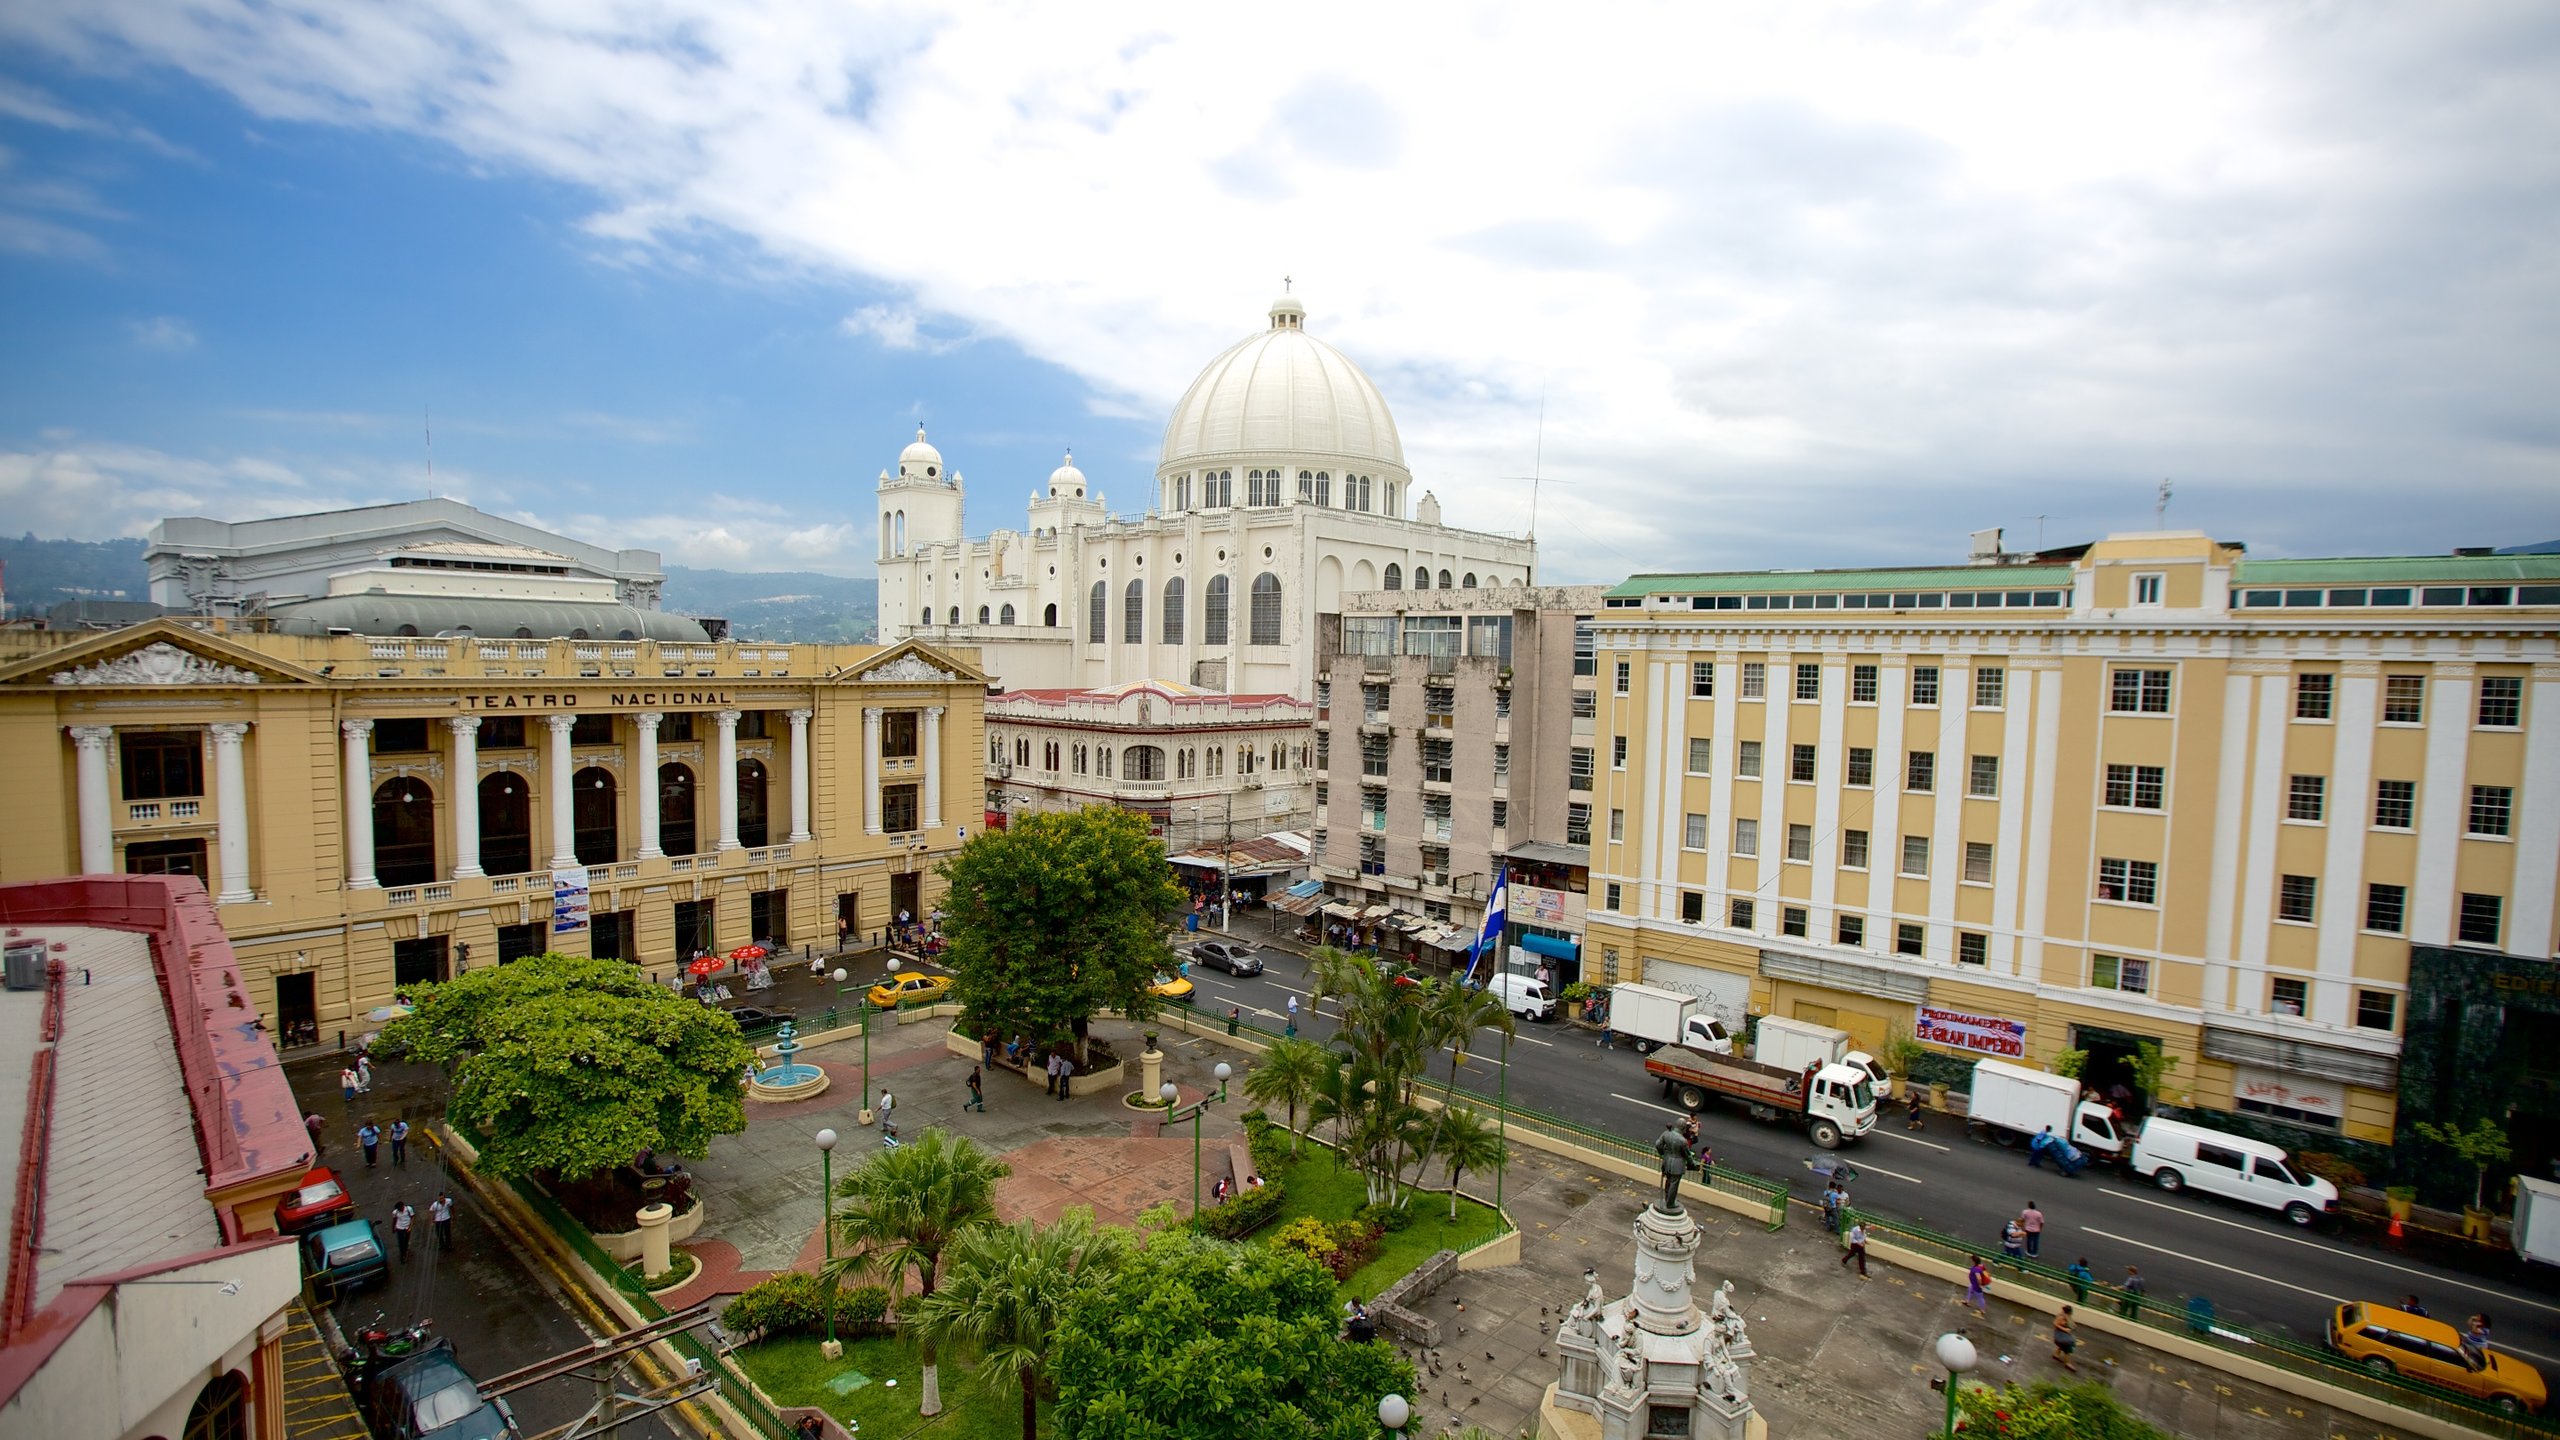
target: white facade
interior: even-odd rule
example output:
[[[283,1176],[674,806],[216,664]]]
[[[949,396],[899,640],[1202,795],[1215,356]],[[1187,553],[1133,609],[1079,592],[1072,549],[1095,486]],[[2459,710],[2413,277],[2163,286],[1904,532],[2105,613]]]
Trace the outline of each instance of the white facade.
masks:
[[[986,668],[1011,688],[1094,688],[1163,676],[1212,690],[1313,696],[1317,615],[1357,590],[1515,587],[1535,580],[1534,542],[1444,526],[1431,494],[1416,499],[1386,402],[1355,364],[1303,330],[1304,307],[1285,297],[1271,308],[1268,328],[1219,355],[1193,384],[1169,420],[1150,508],[1138,519],[1116,518],[1070,456],[1031,497],[1026,526],[970,541],[961,533],[965,484],[921,434],[880,482],[879,633],[979,648]]]
[[[1312,808],[1313,704],[1280,694],[1228,695],[1151,679],[1087,691],[1025,690],[991,696],[986,705],[991,806],[1007,814],[1111,804],[1147,815],[1172,846],[1218,844],[1229,834],[1249,837],[1305,825]]]

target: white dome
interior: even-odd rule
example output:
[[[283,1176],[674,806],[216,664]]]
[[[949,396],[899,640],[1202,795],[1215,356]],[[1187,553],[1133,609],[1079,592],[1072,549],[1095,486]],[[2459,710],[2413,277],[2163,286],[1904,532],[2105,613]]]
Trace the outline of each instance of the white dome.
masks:
[[[903,450],[899,458],[900,475],[941,478],[943,458],[938,449],[927,442],[925,429],[919,425],[916,440]]]
[[[1061,465],[1048,476],[1048,493],[1050,497],[1082,498],[1087,481],[1084,472],[1074,466],[1071,450],[1066,453]]]
[[[1200,462],[1303,459],[1335,468],[1373,466],[1399,480],[1408,479],[1395,423],[1380,392],[1355,363],[1302,328],[1304,307],[1285,297],[1272,305],[1269,328],[1235,345],[1209,363],[1175,408],[1164,438],[1159,475],[1172,475]]]

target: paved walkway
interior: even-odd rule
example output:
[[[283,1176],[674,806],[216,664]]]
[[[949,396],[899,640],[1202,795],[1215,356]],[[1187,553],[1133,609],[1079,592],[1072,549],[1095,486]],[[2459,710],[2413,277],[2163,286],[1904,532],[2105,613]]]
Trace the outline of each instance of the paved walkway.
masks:
[[[368,1432],[354,1404],[347,1383],[309,1310],[298,1300],[287,1308],[287,1329],[282,1342],[283,1415],[285,1440],[367,1440]]]

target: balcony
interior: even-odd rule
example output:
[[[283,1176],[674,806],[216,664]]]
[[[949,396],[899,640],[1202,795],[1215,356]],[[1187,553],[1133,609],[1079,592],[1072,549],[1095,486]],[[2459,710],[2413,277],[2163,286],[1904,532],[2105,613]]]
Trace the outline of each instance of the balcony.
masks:
[[[127,802],[126,826],[182,826],[198,823],[203,813],[201,798]]]

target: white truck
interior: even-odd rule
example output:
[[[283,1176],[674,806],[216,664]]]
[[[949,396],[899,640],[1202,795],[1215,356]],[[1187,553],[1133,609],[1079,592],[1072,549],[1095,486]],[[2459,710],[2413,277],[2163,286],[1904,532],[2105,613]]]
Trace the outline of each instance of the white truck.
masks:
[[[1639,1055],[1675,1044],[1708,1053],[1731,1053],[1733,1041],[1723,1025],[1696,996],[1637,983],[1620,983],[1610,988],[1608,1028],[1616,1035],[1630,1039]]]
[[[1794,1070],[1840,1063],[1865,1072],[1874,1091],[1880,1095],[1890,1093],[1890,1078],[1872,1055],[1853,1048],[1853,1038],[1844,1030],[1770,1015],[1759,1020],[1751,1057],[1762,1062]]]
[[[2513,1246],[2522,1259],[2560,1266],[2560,1184],[2528,1177],[2518,1177],[2511,1237]]]
[[[1989,1128],[2005,1143],[2024,1143],[2045,1130],[2105,1160],[2122,1159],[2125,1141],[2109,1108],[2097,1100],[2084,1098],[2079,1080],[2003,1061],[1986,1059],[1975,1065],[1968,1118]]]
[[[1800,1126],[1815,1145],[1828,1150],[1861,1138],[1875,1128],[1876,1099],[1864,1073],[1847,1065],[1826,1064],[1793,1069],[1736,1057],[1672,1047],[1647,1057],[1644,1069],[1661,1082],[1664,1094],[1682,1108],[1696,1113],[1717,1095],[1743,1101],[1753,1119],[1784,1122]]]

